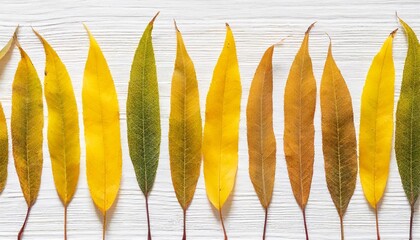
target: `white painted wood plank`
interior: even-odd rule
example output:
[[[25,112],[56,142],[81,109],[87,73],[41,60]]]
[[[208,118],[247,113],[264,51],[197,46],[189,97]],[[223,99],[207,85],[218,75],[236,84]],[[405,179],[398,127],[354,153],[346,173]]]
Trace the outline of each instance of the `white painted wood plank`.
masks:
[[[162,139],[161,158],[155,185],[150,198],[153,239],[180,239],[182,234],[182,212],[175,197],[170,177],[167,141],[170,85],[175,54],[175,34],[172,19],[176,19],[196,68],[203,116],[205,100],[215,64],[221,50],[225,33],[224,23],[229,21],[236,39],[243,89],[239,155],[240,159],[236,185],[232,198],[224,208],[227,231],[231,239],[261,239],[263,213],[248,176],[248,160],[246,140],[245,106],[252,77],[265,48],[286,36],[292,36],[274,51],[274,120],[276,137],[278,141],[278,157],[275,191],[269,217],[267,239],[304,239],[301,213],[293,197],[288,179],[282,146],[283,124],[283,90],[291,63],[306,29],[313,21],[318,21],[311,35],[310,47],[316,79],[319,85],[328,44],[327,31],[333,39],[333,53],[352,94],[357,129],[359,125],[360,98],[364,80],[372,59],[389,33],[398,26],[395,16],[395,10],[420,34],[420,3],[416,0],[365,0],[343,1],[325,0],[319,1],[301,0],[297,1],[203,0],[116,1],[108,0],[83,1],[45,0],[2,0],[0,18],[0,43],[6,43],[16,25],[21,24],[19,39],[31,58],[42,80],[45,58],[42,46],[31,30],[31,26],[38,30],[53,46],[66,64],[74,84],[81,119],[81,91],[83,71],[88,49],[88,40],[81,23],[86,23],[99,42],[107,59],[116,84],[120,104],[123,153],[123,177],[120,193],[108,225],[107,239],[146,239],[146,228],[144,199],[137,184],[127,148],[125,106],[130,68],[135,49],[146,24],[157,11],[162,11],[156,22],[153,35],[158,71],[162,118]],[[316,113],[316,149],[313,183],[307,211],[308,222],[311,239],[339,239],[339,221],[325,183],[321,142],[320,109],[318,103]],[[39,197],[30,217],[24,239],[62,239],[63,209],[54,188],[47,145],[44,140],[44,169]],[[393,154],[388,187],[379,213],[382,239],[397,240],[408,238],[409,207],[402,188]],[[101,239],[101,220],[91,201],[85,175],[85,152],[82,146],[81,173],[77,192],[69,208],[69,239]],[[5,191],[0,196],[0,239],[15,239],[26,213],[26,206],[21,192],[10,153],[9,177]],[[203,177],[201,175],[194,200],[188,212],[188,239],[222,239],[220,223],[206,196]],[[359,182],[345,218],[346,239],[376,239],[374,215],[365,200]],[[0,100],[4,106],[10,128],[11,86],[20,53],[16,50],[0,63]],[[398,96],[406,50],[406,40],[400,30],[393,45],[396,70],[396,101]],[[420,221],[416,213],[414,236],[420,239]]]

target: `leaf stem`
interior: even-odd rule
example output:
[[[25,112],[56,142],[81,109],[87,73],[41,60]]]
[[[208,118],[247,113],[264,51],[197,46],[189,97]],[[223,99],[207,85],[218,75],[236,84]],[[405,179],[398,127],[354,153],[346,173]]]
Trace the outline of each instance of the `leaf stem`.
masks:
[[[103,215],[103,240],[105,240],[106,236],[106,229],[107,221],[106,210]]]
[[[182,240],[186,240],[186,209],[183,209],[183,236]]]
[[[264,224],[263,235],[262,239],[265,240],[266,236],[267,223],[268,217],[268,208],[269,207],[265,208],[265,217]]]
[[[221,222],[224,235],[224,240],[228,240],[228,239],[225,227],[223,218],[222,213],[222,208],[219,208],[219,214]]]
[[[376,224],[377,236],[377,240],[380,240],[379,223],[378,218],[378,213],[377,206],[375,206],[375,214]]]
[[[309,240],[308,227],[307,229],[306,215],[305,208],[303,209],[302,210],[304,225],[305,232],[306,238],[306,240]]]
[[[67,206],[68,205],[64,206],[64,240],[67,240]]]
[[[23,224],[19,232],[17,239],[20,240],[22,239],[23,233],[27,223],[29,216],[30,215],[31,207],[28,207],[25,219]]]
[[[409,236],[409,240],[412,240],[413,239],[412,234],[413,226],[414,214],[415,210],[414,205],[415,204],[411,205],[411,209],[410,222],[410,227]]]
[[[147,219],[148,229],[148,240],[152,240],[151,231],[150,220],[149,211],[148,196],[148,195],[145,196],[146,210]]]
[[[344,240],[344,229],[343,216],[340,215],[339,218],[340,216],[340,222],[341,236],[341,240]]]

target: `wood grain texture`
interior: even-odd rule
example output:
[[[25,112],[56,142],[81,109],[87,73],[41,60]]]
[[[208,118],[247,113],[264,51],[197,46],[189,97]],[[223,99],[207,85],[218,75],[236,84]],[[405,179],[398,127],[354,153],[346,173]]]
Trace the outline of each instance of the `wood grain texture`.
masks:
[[[329,0],[313,1],[307,0],[293,1],[217,0],[213,1],[197,0],[124,1],[102,0],[89,1],[39,0],[30,1],[14,0],[3,0],[1,4],[0,29],[0,45],[4,45],[10,38],[16,25],[20,24],[19,40],[27,51],[39,73],[43,72],[45,61],[44,50],[29,26],[36,28],[53,45],[67,67],[74,86],[77,103],[81,106],[81,91],[84,65],[89,44],[82,23],[86,23],[95,34],[108,61],[115,83],[120,103],[126,102],[131,63],[139,39],[145,26],[157,11],[162,11],[155,24],[153,36],[159,85],[162,122],[162,143],[160,161],[155,184],[149,200],[153,233],[156,239],[177,240],[182,238],[182,215],[171,183],[167,140],[170,99],[170,85],[176,48],[176,42],[173,17],[181,27],[189,53],[195,64],[200,94],[200,104],[204,114],[205,99],[225,35],[225,22],[229,23],[235,36],[243,89],[237,180],[232,199],[228,201],[224,209],[225,223],[231,239],[260,239],[263,222],[262,210],[248,175],[248,162],[245,107],[250,85],[257,65],[266,47],[286,36],[291,35],[274,54],[273,65],[274,132],[278,141],[276,179],[268,224],[267,239],[282,239],[301,240],[304,236],[300,211],[295,202],[288,179],[283,150],[283,92],[290,66],[303,38],[303,33],[311,22],[318,21],[311,33],[310,50],[316,79],[319,86],[328,46],[328,37],[323,33],[328,32],[334,40],[334,55],[352,95],[357,129],[359,130],[360,98],[367,71],[373,58],[389,31],[398,27],[395,11],[416,31],[420,31],[420,5],[417,0],[373,0],[337,1]],[[107,235],[109,240],[144,239],[147,229],[145,218],[144,198],[138,187],[128,152],[126,128],[125,104],[120,105],[123,160],[123,175],[118,200],[112,209]],[[339,220],[326,186],[321,142],[320,108],[318,104],[315,115],[315,159],[312,189],[307,209],[307,217],[311,239],[330,240],[339,239]],[[44,139],[44,168],[40,193],[25,232],[25,239],[62,239],[62,207],[54,186],[46,139]],[[409,216],[410,210],[399,177],[394,154],[391,161],[390,176],[380,212],[382,239],[397,240],[408,239]],[[82,148],[79,185],[68,211],[68,238],[84,240],[101,239],[102,222],[90,198],[87,186],[85,165],[86,153]],[[10,160],[7,187],[0,195],[0,239],[15,239],[26,211],[13,163]],[[223,234],[205,193],[203,176],[201,174],[195,196],[188,213],[188,235],[191,240],[222,239]],[[376,238],[374,214],[366,202],[358,179],[355,193],[349,205],[346,217],[346,239],[363,240]],[[10,132],[11,86],[20,53],[15,49],[0,62],[0,100],[3,104]],[[399,30],[394,43],[394,56],[396,71],[395,101],[398,97],[407,46],[403,33]],[[414,239],[420,238],[420,215],[417,210],[414,229]],[[82,122],[81,111],[78,118]],[[82,147],[85,140],[81,137]]]

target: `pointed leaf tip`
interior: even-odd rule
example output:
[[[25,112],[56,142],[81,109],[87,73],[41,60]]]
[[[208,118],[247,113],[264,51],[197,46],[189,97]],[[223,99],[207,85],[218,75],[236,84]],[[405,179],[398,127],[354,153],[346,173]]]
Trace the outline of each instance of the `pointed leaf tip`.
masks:
[[[332,46],[332,40],[330,36],[326,31],[325,33],[329,39],[329,40],[328,54],[332,53],[331,52]]]
[[[155,20],[158,16],[160,13],[160,11],[158,11],[149,23],[149,25],[153,25],[153,24]]]
[[[391,36],[394,38],[398,30],[398,28],[397,28],[391,32],[390,35]]]
[[[17,34],[19,30],[20,26],[19,24],[18,24],[15,29],[13,36],[14,40],[17,38]]]
[[[33,32],[41,41],[42,42],[44,42],[44,38],[32,27],[31,28]]]
[[[86,31],[90,39],[91,36],[91,33],[89,29],[85,23],[82,23],[84,28]]]
[[[177,32],[180,32],[177,26],[177,24],[175,19],[173,19],[175,28]]]
[[[290,35],[283,38],[278,42],[272,45],[273,47],[280,46],[282,43],[283,45],[283,43],[286,39],[290,37],[290,36]]]
[[[305,34],[309,34],[309,33],[314,26],[317,22],[316,20],[315,22],[310,25],[305,33]]]
[[[329,39],[330,45],[332,41],[330,36],[326,31],[325,33]]]

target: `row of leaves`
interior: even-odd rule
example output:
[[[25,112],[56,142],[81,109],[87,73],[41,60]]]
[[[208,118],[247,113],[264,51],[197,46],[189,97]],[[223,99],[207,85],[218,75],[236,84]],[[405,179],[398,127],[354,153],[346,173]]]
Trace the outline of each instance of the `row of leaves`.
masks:
[[[222,208],[234,186],[238,163],[238,149],[241,85],[234,38],[229,24],[223,49],[215,68],[206,103],[206,116],[203,136],[197,80],[193,63],[187,52],[180,32],[176,26],[177,50],[171,92],[171,107],[169,123],[169,147],[171,176],[176,195],[184,214],[184,239],[186,239],[186,211],[192,200],[200,173],[202,154],[204,159],[204,175],[208,199],[219,212],[225,238],[227,234],[223,223]],[[90,46],[84,74],[82,94],[84,131],[86,144],[86,167],[88,184],[93,201],[103,215],[103,239],[106,232],[107,213],[118,194],[122,172],[122,157],[120,136],[119,109],[116,91],[109,68],[97,42],[85,25],[90,41]],[[396,30],[391,33],[374,59],[368,73],[362,95],[359,144],[359,162],[361,182],[366,199],[375,211],[377,223],[377,238],[380,239],[377,212],[387,182],[392,144],[393,126],[393,100],[395,73],[391,47]],[[357,176],[357,146],[351,97],[346,84],[333,58],[330,44],[321,82],[320,96],[321,102],[323,148],[327,185],[341,221],[341,238],[344,239],[343,218],[355,188]],[[136,50],[131,70],[127,102],[128,144],[138,183],[145,196],[148,226],[148,239],[152,239],[149,220],[148,197],[155,179],[159,158],[161,135],[158,84],[151,34],[156,15],[147,26]],[[316,85],[308,48],[311,25],[306,32],[301,46],[292,64],[285,88],[284,103],[284,149],[290,181],[295,198],[302,211],[306,236],[309,240],[305,214],[311,186],[314,158],[314,117],[316,98]],[[48,144],[56,189],[64,205],[64,236],[66,240],[66,222],[67,208],[75,192],[79,176],[80,150],[78,112],[72,84],[66,68],[55,51],[40,34],[34,31],[44,46],[46,57],[44,92],[48,108]],[[42,87],[32,62],[18,42],[16,34],[0,52],[0,59],[16,44],[22,55],[13,81],[11,128],[14,160],[22,191],[28,206],[27,216],[17,239],[21,239],[31,209],[38,195],[43,162],[42,144],[43,114]],[[265,239],[268,211],[273,192],[276,163],[276,141],[273,129],[272,91],[273,87],[272,60],[274,44],[263,55],[252,82],[247,105],[247,125],[250,177],[265,212],[263,239]],[[411,207],[410,239],[412,239],[412,227],[414,207],[420,191],[420,98],[418,85],[420,80],[420,50],[417,37],[409,26],[400,19],[408,38],[408,49],[396,119],[395,150],[402,183]],[[0,191],[4,189],[7,174],[8,140],[5,116],[0,104]]]

